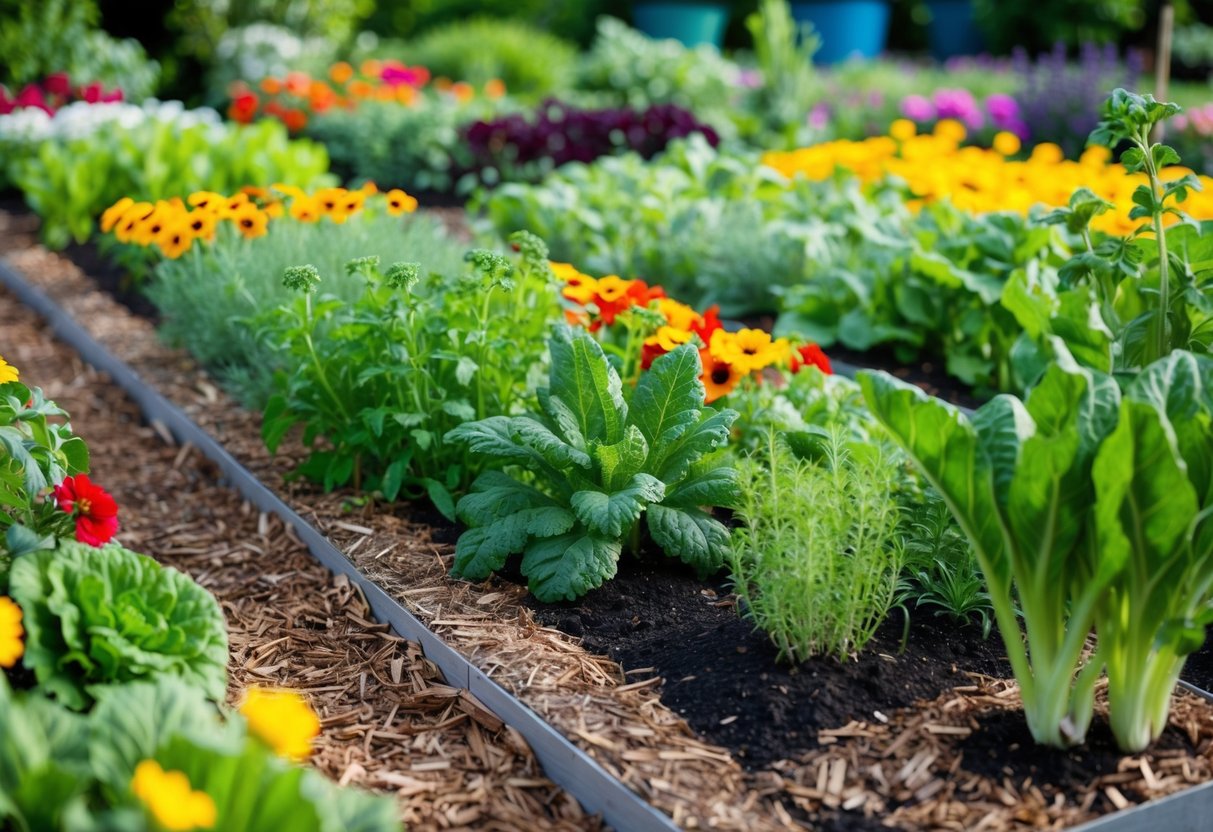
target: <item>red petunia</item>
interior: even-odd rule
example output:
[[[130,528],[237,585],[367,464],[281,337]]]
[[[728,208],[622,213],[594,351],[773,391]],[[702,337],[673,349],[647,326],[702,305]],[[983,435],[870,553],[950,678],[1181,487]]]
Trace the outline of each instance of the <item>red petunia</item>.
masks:
[[[119,527],[117,516],[118,508],[112,496],[102,488],[92,482],[87,475],[82,474],[65,478],[62,483],[54,487],[54,496],[61,510],[76,517],[76,538],[79,542],[98,547],[103,545],[115,535]]]
[[[832,367],[828,357],[816,343],[810,343],[802,346],[794,352],[791,361],[791,373],[798,373],[803,366],[815,366],[823,373],[827,375],[832,374]]]

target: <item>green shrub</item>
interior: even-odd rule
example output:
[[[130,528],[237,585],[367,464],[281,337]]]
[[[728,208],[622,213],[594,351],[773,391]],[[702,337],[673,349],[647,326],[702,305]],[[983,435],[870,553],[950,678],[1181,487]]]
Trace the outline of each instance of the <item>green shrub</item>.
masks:
[[[418,262],[425,273],[453,274],[461,270],[465,246],[449,236],[436,218],[414,214],[403,219],[369,210],[341,225],[330,222],[306,223],[287,220],[271,222],[266,236],[247,241],[228,226],[220,229],[213,244],[196,246],[178,260],[161,260],[144,290],[161,314],[161,334],[172,344],[186,348],[248,406],[261,409],[272,393],[275,373],[288,369],[288,362],[271,340],[261,337],[249,322],[267,311],[289,303],[293,297],[282,285],[283,270],[304,260],[314,265],[325,278],[324,292],[352,304],[366,288],[364,277],[345,274],[345,262],[360,256],[378,256],[382,262]]]
[[[815,655],[831,655],[843,660],[864,648],[895,602],[904,555],[899,534],[901,514],[896,496],[899,472],[878,445],[850,444],[841,430],[827,431],[798,455],[787,440],[771,429],[765,447],[741,466],[737,516],[743,523],[733,534],[729,565],[734,586],[749,618],[769,635],[784,660],[797,663]]]
[[[480,88],[490,79],[501,79],[511,95],[536,100],[568,90],[576,81],[577,53],[573,45],[529,24],[514,20],[480,17],[469,20],[454,21],[429,30],[418,38],[405,44],[397,57],[409,64],[419,64],[428,68],[434,76],[443,76],[458,81],[466,81]]]
[[[22,609],[27,636],[24,664],[35,673],[40,688],[71,709],[84,709],[107,687],[164,675],[179,676],[214,701],[222,701],[226,687],[227,637],[223,615],[215,598],[186,575],[114,544],[100,548],[63,540],[56,549],[30,553],[14,560],[10,576],[10,594]]]

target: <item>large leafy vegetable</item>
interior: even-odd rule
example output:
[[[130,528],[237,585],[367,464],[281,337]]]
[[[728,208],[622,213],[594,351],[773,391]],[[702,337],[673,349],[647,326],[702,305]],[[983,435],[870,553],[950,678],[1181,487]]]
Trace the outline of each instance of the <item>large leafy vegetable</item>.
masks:
[[[725,443],[736,412],[705,407],[699,357],[695,348],[687,344],[655,360],[626,401],[621,380],[596,340],[583,330],[561,326],[549,343],[552,359],[549,387],[540,391],[541,414],[518,416],[496,416],[460,426],[446,435],[448,441],[465,443],[474,453],[525,469],[526,475],[484,472],[458,506],[458,515],[470,528],[458,539],[454,574],[480,580],[503,566],[510,555],[522,553],[522,569],[536,598],[546,601],[577,598],[614,575],[624,538],[636,539],[642,514],[652,540],[666,553],[706,573],[720,568],[728,548],[728,531],[702,507],[729,505],[735,497],[735,471],[708,454]]]
[[[22,608],[27,636],[24,664],[35,673],[42,690],[72,709],[84,709],[106,686],[167,675],[181,677],[216,701],[223,699],[226,683],[227,639],[222,612],[215,598],[184,574],[115,545],[98,548],[63,540],[57,549],[34,552],[13,562],[9,592]]]
[[[1149,368],[1124,396],[1112,377],[1080,367],[1056,339],[1056,359],[1025,401],[1001,395],[968,418],[954,408],[884,374],[864,374],[860,380],[869,406],[938,489],[974,547],[1021,692],[1029,727],[1037,741],[1061,747],[1082,741],[1091,718],[1094,682],[1107,663],[1111,722],[1121,747],[1138,751],[1164,728],[1169,695],[1185,656],[1201,644],[1200,616],[1213,600],[1213,533],[1210,529],[1210,382],[1213,364],[1180,351]],[[1083,666],[1083,646],[1093,625],[1099,633],[1098,650]],[[1015,618],[1015,598],[1023,612],[1024,633]]]

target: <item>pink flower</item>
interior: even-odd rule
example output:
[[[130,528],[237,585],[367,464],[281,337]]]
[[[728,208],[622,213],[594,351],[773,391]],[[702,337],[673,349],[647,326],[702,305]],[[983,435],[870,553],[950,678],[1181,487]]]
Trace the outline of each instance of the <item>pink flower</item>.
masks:
[[[43,82],[42,87],[49,95],[67,98],[70,95],[71,87],[69,76],[63,72],[57,72],[47,76]]]
[[[904,98],[901,103],[901,111],[904,116],[916,122],[929,122],[936,118],[935,106],[924,96],[913,94]]]

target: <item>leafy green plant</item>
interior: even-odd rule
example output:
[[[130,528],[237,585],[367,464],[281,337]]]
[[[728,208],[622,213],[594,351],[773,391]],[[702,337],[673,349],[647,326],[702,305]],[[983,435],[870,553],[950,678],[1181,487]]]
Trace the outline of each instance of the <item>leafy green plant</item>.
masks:
[[[1178,350],[1145,370],[1123,395],[1112,377],[1080,367],[1056,339],[1056,359],[1024,401],[999,395],[969,419],[954,408],[884,374],[860,375],[867,403],[942,496],[971,543],[987,583],[994,613],[1020,688],[1029,728],[1040,743],[1063,747],[1082,741],[1093,711],[1093,687],[1105,663],[1108,668],[1109,717],[1118,742],[1124,750],[1139,751],[1165,727],[1169,696],[1185,656],[1201,644],[1205,612],[1213,601],[1213,528],[1210,524],[1211,471],[1208,431],[1213,410],[1209,387],[1213,362]],[[1084,645],[1093,625],[1100,635],[1095,655],[1083,663]],[[1013,599],[1018,599],[1025,630],[1020,633]]]
[[[514,474],[488,470],[475,481],[472,492],[459,501],[457,515],[470,527],[458,539],[453,574],[477,581],[502,568],[511,555],[522,554],[521,569],[533,594],[542,601],[573,600],[613,577],[625,539],[638,549],[641,516],[654,545],[707,575],[721,566],[728,547],[728,530],[701,507],[731,505],[735,491],[735,471],[711,452],[724,445],[736,412],[705,407],[698,351],[686,344],[655,360],[626,399],[620,377],[596,340],[584,330],[561,325],[549,342],[552,361],[548,387],[538,391],[542,413],[519,416],[499,415],[462,425],[446,435],[447,442],[463,444],[474,454],[522,469]]]
[[[442,440],[443,435],[460,424],[521,408],[543,359],[543,336],[560,311],[556,286],[541,242],[528,236],[519,239],[525,253],[517,269],[506,257],[484,250],[471,251],[463,273],[421,275],[416,264],[397,263],[382,272],[374,256],[349,262],[346,271],[365,280],[363,294],[350,304],[331,295],[312,296],[321,277],[314,267],[288,268],[283,282],[301,295],[294,303],[269,312],[259,324],[264,340],[293,360],[293,371],[284,374],[264,413],[263,436],[272,453],[292,426],[302,423],[310,455],[298,471],[329,489],[347,485],[380,492],[386,499],[426,495],[448,516],[455,514],[451,495],[462,491],[483,467],[483,460]]]
[[[115,127],[81,139],[58,139],[39,143],[13,167],[12,183],[22,190],[27,203],[42,219],[42,234],[49,247],[62,248],[71,238],[83,243],[93,233],[96,216],[123,196],[153,201],[208,188],[229,193],[248,185],[266,185],[285,180],[306,188],[328,183],[326,151],[309,141],[288,139],[286,128],[270,119],[254,125],[219,127],[202,123],[182,128],[169,121],[154,119],[129,128]]]
[[[928,492],[923,503],[907,506],[908,514],[903,524],[905,556],[905,567],[900,589],[901,598],[914,602],[916,608],[934,608],[936,616],[946,616],[954,622],[963,623],[973,620],[980,622],[984,638],[988,637],[993,625],[993,608],[972,549],[944,503],[936,494]]]
[[[399,56],[410,64],[426,66],[433,75],[471,83],[479,88],[492,79],[501,79],[512,96],[534,101],[570,89],[576,80],[577,52],[574,46],[542,29],[518,20],[476,17],[449,22],[430,29],[419,37],[400,46]],[[477,44],[473,50],[468,48],[469,43]]]
[[[215,598],[181,572],[160,566],[156,561],[114,545],[99,548],[63,540],[56,549],[35,551],[14,561],[10,576],[10,594],[23,610],[26,633],[25,666],[35,672],[40,688],[71,709],[84,709],[107,686],[164,675],[179,676],[217,702],[223,698],[226,686],[227,639],[223,615]]]
[[[196,246],[177,260],[160,259],[150,280],[141,288],[160,312],[160,333],[169,343],[184,347],[249,407],[261,410],[275,390],[275,374],[295,367],[276,348],[277,342],[259,336],[259,329],[248,322],[290,302],[292,295],[282,284],[283,270],[304,260],[314,265],[325,278],[324,291],[349,304],[364,292],[367,280],[360,274],[347,275],[343,264],[359,256],[376,256],[386,263],[409,260],[419,263],[422,273],[452,274],[462,269],[466,246],[446,233],[439,219],[414,213],[403,218],[369,210],[344,224],[282,221],[269,223],[267,235],[248,240],[228,226],[220,228],[213,243]]]
[[[56,536],[71,536],[72,516],[58,509],[54,502],[42,498],[45,492],[68,476],[89,472],[89,452],[84,440],[73,435],[66,412],[44,397],[42,390],[13,381],[0,385],[0,532],[0,591],[6,586],[11,559],[34,550],[52,546]]]
[[[820,38],[814,34],[810,24],[797,25],[792,16],[788,0],[762,0],[757,11],[746,18],[746,26],[753,38],[755,57],[764,79],[747,104],[757,115],[761,130],[756,143],[765,148],[802,146],[807,113],[811,110],[819,92],[820,83],[812,65],[812,57],[820,46]]]
[[[851,444],[845,433],[836,428],[819,437],[810,459],[797,454],[788,440],[771,429],[764,448],[742,466],[737,513],[743,524],[734,532],[728,560],[734,586],[748,618],[769,634],[783,660],[798,662],[817,655],[831,655],[843,660],[864,648],[896,602],[898,581],[904,556],[899,534],[900,512],[896,496],[899,474],[878,445]]]

